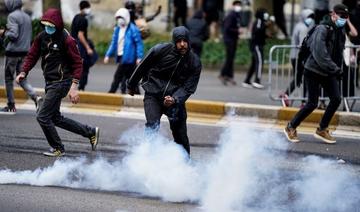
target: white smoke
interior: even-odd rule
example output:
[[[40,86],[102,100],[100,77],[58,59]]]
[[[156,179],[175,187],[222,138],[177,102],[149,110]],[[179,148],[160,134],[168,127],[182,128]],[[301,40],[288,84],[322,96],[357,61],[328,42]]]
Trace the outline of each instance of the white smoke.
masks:
[[[120,141],[129,145],[128,153],[125,157],[111,162],[103,158],[90,161],[83,157],[75,159],[64,158],[56,161],[52,166],[31,171],[13,171],[6,169],[0,171],[0,184],[13,183],[46,186],[50,185],[103,190],[136,192],[146,196],[158,197],[165,201],[178,202],[196,202],[205,211],[349,211],[359,208],[360,189],[358,183],[354,184],[354,174],[344,166],[331,161],[312,156],[299,159],[299,167],[289,169],[286,153],[287,143],[283,138],[271,131],[249,129],[245,124],[237,124],[233,123],[222,134],[219,147],[215,154],[206,161],[197,161],[189,160],[183,148],[172,141],[160,135],[137,133],[143,129],[134,128],[122,134]]]

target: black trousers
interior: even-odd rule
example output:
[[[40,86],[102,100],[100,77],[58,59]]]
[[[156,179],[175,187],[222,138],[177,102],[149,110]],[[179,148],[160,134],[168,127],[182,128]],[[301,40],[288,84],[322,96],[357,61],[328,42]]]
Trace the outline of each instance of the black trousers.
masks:
[[[288,88],[286,89],[285,94],[289,95],[288,96],[294,91],[296,87],[298,87],[302,84],[303,78],[303,74],[304,70],[302,65],[298,64],[296,64],[296,59],[291,59],[291,62],[294,74],[294,77],[290,83]],[[307,90],[306,89],[306,84],[304,84],[303,89],[303,95],[305,98]],[[296,65],[300,66],[303,68],[298,67],[297,69]]]
[[[55,127],[56,126],[66,130],[83,136],[89,138],[93,133],[94,129],[91,127],[80,123],[74,120],[65,117],[61,115],[60,111],[60,107],[62,98],[66,97],[69,91],[72,81],[70,80],[64,80],[66,81],[57,82],[49,84],[46,84],[45,91],[45,95],[43,103],[41,106],[37,115],[37,120],[41,127],[43,131],[50,146],[55,149],[59,149],[64,151],[64,147],[59,136]]]
[[[339,87],[338,79],[334,76],[322,76],[310,71],[305,70],[304,79],[308,89],[308,98],[307,102],[303,108],[299,110],[299,111],[290,122],[291,127],[295,128],[299,126],[302,121],[308,116],[317,108],[319,97],[319,92],[320,86],[324,88],[325,92],[327,92],[329,96],[330,100],[329,104],[325,111],[323,116],[319,124],[320,129],[326,129],[329,125],[331,119],[339,106],[341,102],[341,97]]]
[[[250,50],[252,54],[252,60],[251,65],[248,71],[246,78],[244,82],[249,83],[250,83],[252,77],[254,73],[256,73],[254,82],[255,81],[256,83],[260,83],[261,79],[262,72],[263,66],[263,54],[264,56],[263,50],[263,46],[255,45],[250,45]]]
[[[182,145],[189,155],[190,153],[190,149],[189,140],[187,134],[187,126],[186,122],[187,118],[187,114],[186,109],[184,104],[176,104],[168,108],[163,105],[163,98],[161,98],[145,94],[144,99],[144,107],[146,119],[146,125],[145,123],[146,130],[155,131],[159,130],[160,124],[160,119],[163,113],[168,117],[170,127],[174,140],[177,144]]]
[[[110,88],[109,93],[115,93],[118,89],[121,82],[120,90],[122,94],[125,94],[126,92],[126,82],[131,76],[135,69],[136,65],[134,64],[123,64],[119,63],[115,72],[112,83]],[[135,94],[140,94],[139,89],[138,87]]]
[[[174,17],[173,19],[175,27],[180,26],[186,26],[186,24],[187,12],[185,11],[177,11],[174,13]],[[180,23],[179,21],[180,19]]]
[[[233,78],[234,76],[234,61],[236,53],[237,44],[237,40],[226,40],[224,42],[226,50],[226,57],[225,62],[222,69],[221,70],[220,76],[228,78]]]
[[[79,81],[78,89],[81,90],[85,90],[85,86],[87,85],[89,72],[90,68],[89,65],[88,65],[84,63],[83,66],[83,71],[81,77]]]

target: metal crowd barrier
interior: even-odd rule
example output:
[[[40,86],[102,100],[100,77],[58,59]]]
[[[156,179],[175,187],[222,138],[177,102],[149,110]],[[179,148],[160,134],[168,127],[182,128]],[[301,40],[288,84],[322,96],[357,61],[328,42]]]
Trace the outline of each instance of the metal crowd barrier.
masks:
[[[270,49],[269,56],[269,69],[268,92],[270,99],[277,101],[281,101],[282,99],[280,95],[284,93],[289,86],[292,80],[297,81],[297,73],[293,69],[291,62],[290,53],[291,49],[299,49],[299,46],[289,45],[275,45]],[[346,45],[344,52],[343,63],[342,68],[344,75],[339,83],[344,106],[344,108],[347,112],[352,111],[357,100],[360,100],[359,75],[359,67],[360,57],[359,53],[360,49],[360,45]],[[307,100],[306,96],[306,92],[304,89],[304,82],[302,77],[301,79],[301,83],[298,87],[295,83],[295,89],[288,97],[292,105],[293,103]],[[328,98],[321,88],[320,99],[328,102]],[[298,67],[298,57],[295,60],[295,67]]]

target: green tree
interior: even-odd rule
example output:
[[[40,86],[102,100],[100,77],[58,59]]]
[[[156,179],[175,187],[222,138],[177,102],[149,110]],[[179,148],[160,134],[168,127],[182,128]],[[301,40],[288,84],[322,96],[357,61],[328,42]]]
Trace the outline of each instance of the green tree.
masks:
[[[61,9],[61,1],[59,0],[42,0],[43,6],[43,11],[44,13],[47,9],[52,8],[56,8]]]

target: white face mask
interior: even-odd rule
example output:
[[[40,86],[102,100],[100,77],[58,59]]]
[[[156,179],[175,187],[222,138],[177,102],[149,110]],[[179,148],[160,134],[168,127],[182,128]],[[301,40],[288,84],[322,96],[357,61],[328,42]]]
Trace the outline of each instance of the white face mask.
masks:
[[[234,6],[234,11],[236,12],[240,12],[242,8],[240,7],[242,6]]]
[[[118,26],[120,27],[124,27],[126,24],[126,23],[125,19],[121,18],[118,18],[117,21]]]
[[[91,8],[85,8],[84,11],[85,14],[88,15],[91,13]]]
[[[264,13],[263,16],[264,20],[266,20],[266,22],[269,18],[269,14],[268,13]]]

